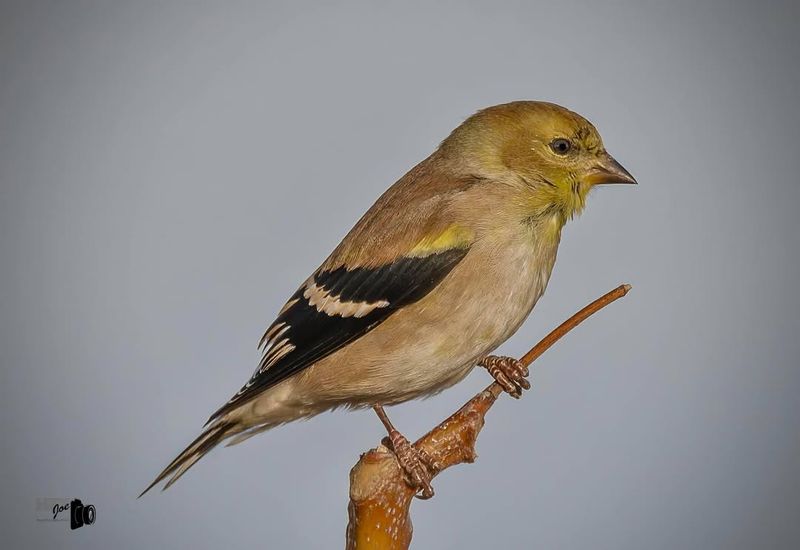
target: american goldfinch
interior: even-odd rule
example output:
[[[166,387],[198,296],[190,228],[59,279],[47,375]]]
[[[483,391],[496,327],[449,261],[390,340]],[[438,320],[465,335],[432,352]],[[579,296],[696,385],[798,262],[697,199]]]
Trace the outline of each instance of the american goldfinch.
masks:
[[[529,386],[527,369],[514,359],[488,355],[520,327],[544,291],[553,268],[563,225],[583,210],[589,191],[597,184],[637,182],[605,149],[596,128],[585,118],[553,103],[518,101],[482,109],[458,126],[430,156],[414,167],[379,198],[328,257],[288,300],[260,341],[261,362],[246,384],[211,416],[204,431],[141,494],[168,477],[165,490],[222,440],[233,445],[273,427],[339,407],[356,408],[373,407],[388,431],[394,451],[411,484],[423,499],[434,495],[429,480],[437,465],[414,449],[392,425],[382,407],[441,392],[462,379],[479,363],[515,398]]]

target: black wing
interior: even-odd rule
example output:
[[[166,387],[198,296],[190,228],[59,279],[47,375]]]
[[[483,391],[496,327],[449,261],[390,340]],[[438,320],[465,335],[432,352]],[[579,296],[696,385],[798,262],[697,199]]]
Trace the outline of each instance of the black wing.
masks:
[[[244,387],[227,403],[212,415],[209,422],[254,398],[263,391],[308,367],[373,329],[400,308],[419,300],[434,288],[463,258],[469,249],[465,247],[452,249],[421,257],[403,257],[389,264],[374,268],[359,267],[349,270],[343,267],[327,271],[319,271],[293,295],[262,339],[264,354],[258,368]]]

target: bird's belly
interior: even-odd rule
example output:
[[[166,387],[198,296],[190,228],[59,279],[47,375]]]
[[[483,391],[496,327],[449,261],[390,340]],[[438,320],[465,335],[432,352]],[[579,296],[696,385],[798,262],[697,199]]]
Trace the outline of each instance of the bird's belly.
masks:
[[[555,249],[544,252],[534,242],[524,241],[514,246],[476,246],[439,286],[422,300],[393,314],[384,323],[355,342],[316,364],[299,375],[295,387],[299,391],[293,396],[304,402],[327,403],[331,405],[365,406],[376,403],[391,404],[438,392],[461,380],[474,366],[476,362],[496,348],[519,328],[545,289],[555,258]]]

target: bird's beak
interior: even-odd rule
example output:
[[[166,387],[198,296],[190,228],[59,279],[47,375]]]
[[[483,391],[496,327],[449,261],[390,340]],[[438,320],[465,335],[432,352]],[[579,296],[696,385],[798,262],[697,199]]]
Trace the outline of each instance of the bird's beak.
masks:
[[[635,178],[621,165],[612,157],[608,153],[604,152],[598,159],[599,162],[591,168],[585,177],[585,181],[591,185],[604,184],[637,184]]]

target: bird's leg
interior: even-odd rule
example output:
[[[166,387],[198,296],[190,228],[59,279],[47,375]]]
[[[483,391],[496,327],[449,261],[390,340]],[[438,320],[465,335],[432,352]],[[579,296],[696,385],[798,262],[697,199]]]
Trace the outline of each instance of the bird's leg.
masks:
[[[481,360],[478,364],[486,368],[489,373],[502,388],[514,398],[520,398],[523,390],[528,390],[531,386],[529,382],[526,378],[529,374],[529,369],[521,362],[515,358],[504,356],[496,356],[490,355]]]
[[[431,484],[432,474],[440,470],[440,465],[426,452],[413,446],[406,437],[401,434],[392,424],[382,406],[376,404],[373,408],[388,432],[388,440],[406,477],[408,484],[418,492],[415,496],[421,499],[428,499],[435,495]]]

